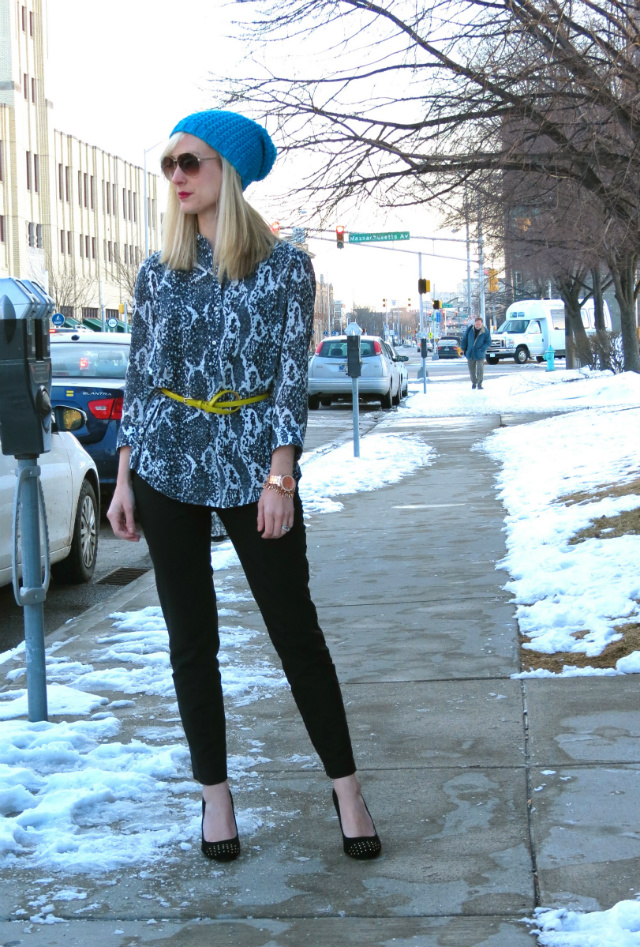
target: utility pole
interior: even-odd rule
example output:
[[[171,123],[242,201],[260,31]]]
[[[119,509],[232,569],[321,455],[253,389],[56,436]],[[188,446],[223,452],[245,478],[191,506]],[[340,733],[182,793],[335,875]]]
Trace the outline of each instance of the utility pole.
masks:
[[[485,321],[485,298],[484,275],[483,237],[482,230],[482,214],[481,207],[479,204],[478,211],[478,241],[479,263],[480,304],[480,316],[483,322]]]
[[[466,190],[465,192],[465,215],[466,237],[467,263],[467,306],[469,319],[472,317],[471,267],[471,248],[469,224],[469,211]]]

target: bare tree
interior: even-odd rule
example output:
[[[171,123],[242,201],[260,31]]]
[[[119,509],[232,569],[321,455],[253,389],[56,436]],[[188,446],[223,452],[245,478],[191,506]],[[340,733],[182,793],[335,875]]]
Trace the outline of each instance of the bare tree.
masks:
[[[266,45],[268,63],[273,42],[301,45],[327,36],[332,65],[315,73],[301,66],[298,72],[275,74],[264,65],[239,81],[218,80],[215,85],[218,102],[252,110],[276,125],[278,142],[283,152],[307,151],[314,161],[303,187],[326,215],[345,201],[376,199],[383,207],[453,199],[464,183],[480,184],[494,172],[534,175],[538,182],[568,181],[597,204],[606,234],[612,224],[619,237],[606,258],[619,272],[614,281],[621,308],[627,367],[640,372],[632,299],[638,288],[629,280],[640,233],[640,74],[638,67],[640,20],[634,0],[466,0],[439,0],[429,7],[406,0],[242,0],[245,33]],[[603,260],[582,260],[590,268]]]
[[[82,319],[82,309],[95,301],[96,283],[92,278],[78,274],[74,267],[57,267],[53,265],[51,255],[46,254],[46,267],[48,274],[48,290],[58,310],[65,311],[72,310],[76,318]]]

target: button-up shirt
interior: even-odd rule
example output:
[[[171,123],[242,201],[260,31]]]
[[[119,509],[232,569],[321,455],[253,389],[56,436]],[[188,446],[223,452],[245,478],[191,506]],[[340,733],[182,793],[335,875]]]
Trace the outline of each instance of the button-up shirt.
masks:
[[[154,254],[143,263],[136,282],[130,356],[118,444],[131,446],[130,467],[158,491],[180,501],[225,508],[258,501],[276,448],[287,445],[295,446],[296,464],[294,476],[300,476],[297,460],[302,451],[308,408],[307,381],[308,350],[313,326],[315,278],[308,255],[286,243],[279,243],[249,278],[219,282],[213,270],[213,255],[209,242],[198,234],[197,264],[191,272],[171,270]],[[214,414],[184,404],[161,394],[162,387],[187,398],[208,401],[221,390],[230,389],[244,398],[268,392],[270,397],[228,415]]]

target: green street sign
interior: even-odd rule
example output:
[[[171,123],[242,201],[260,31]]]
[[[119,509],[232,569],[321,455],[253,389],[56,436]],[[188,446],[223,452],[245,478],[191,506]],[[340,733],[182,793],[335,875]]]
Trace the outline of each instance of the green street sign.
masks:
[[[407,231],[399,232],[387,232],[365,233],[348,233],[348,242],[358,243],[406,240],[410,240],[410,233]]]

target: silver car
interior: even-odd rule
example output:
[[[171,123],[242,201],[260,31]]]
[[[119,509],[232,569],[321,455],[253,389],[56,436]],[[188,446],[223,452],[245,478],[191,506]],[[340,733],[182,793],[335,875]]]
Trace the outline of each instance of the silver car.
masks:
[[[379,401],[385,410],[399,404],[408,391],[407,356],[398,355],[391,345],[378,337],[370,336],[360,336],[362,367],[358,387],[360,401]],[[321,342],[309,364],[309,409],[317,409],[321,403],[324,407],[335,401],[350,401],[352,397],[352,380],[347,371],[347,336],[331,336]]]
[[[60,407],[56,410],[50,450],[38,457],[46,511],[52,576],[59,582],[77,583],[89,581],[94,571],[97,553],[100,510],[98,473],[94,462],[72,434],[62,427],[73,428],[65,420],[81,413]],[[0,454],[0,586],[12,582],[12,524],[17,462],[13,456]]]

